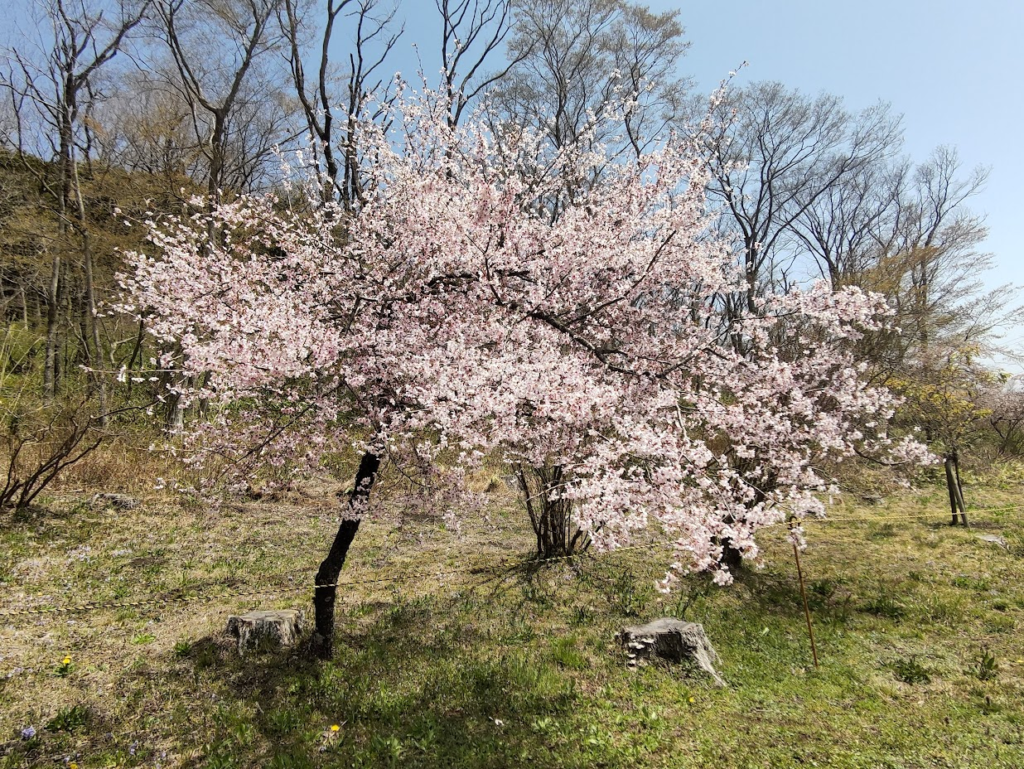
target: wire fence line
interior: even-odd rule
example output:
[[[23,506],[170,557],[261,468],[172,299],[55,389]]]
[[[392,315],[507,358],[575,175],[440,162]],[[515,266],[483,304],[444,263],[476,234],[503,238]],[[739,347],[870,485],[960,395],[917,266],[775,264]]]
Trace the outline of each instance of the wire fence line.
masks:
[[[403,582],[428,578],[437,578],[458,575],[500,574],[524,568],[539,567],[553,563],[587,557],[591,553],[578,553],[573,555],[536,559],[505,559],[495,563],[445,570],[419,571],[365,579],[350,579],[322,585],[305,583],[293,586],[270,586],[264,589],[256,589],[252,584],[238,590],[213,593],[185,594],[198,587],[224,585],[224,582],[209,580],[198,585],[183,586],[143,599],[119,601],[98,601],[58,606],[42,606],[14,609],[0,609],[0,619],[19,616],[82,613],[91,611],[141,608],[169,603],[187,603],[226,598],[265,595],[281,595],[332,588],[352,587]],[[656,544],[645,544],[612,549],[608,554],[644,549],[649,550],[659,548]],[[268,581],[307,571],[303,569],[269,575]]]
[[[799,519],[798,523],[837,524],[860,522],[880,522],[892,520],[935,520],[940,517],[937,513],[924,514],[879,516],[834,517],[816,518],[807,518]],[[986,514],[1024,511],[1024,505],[1012,505],[1014,506],[972,508],[965,511],[966,515]],[[950,512],[946,511],[945,515],[949,516]]]
[[[161,592],[155,596],[130,600],[92,601],[75,604],[41,606],[11,609],[0,608],[0,620],[20,617],[85,613],[95,611],[145,608],[172,603],[185,604],[231,598],[262,596],[277,596],[323,589],[398,583],[429,578],[438,578],[457,575],[473,575],[488,574],[494,576],[525,568],[537,568],[557,562],[565,562],[586,557],[594,558],[594,553],[582,552],[569,555],[538,559],[504,559],[497,562],[439,571],[418,571],[364,579],[340,580],[330,584],[270,585],[260,588],[254,585],[246,585],[236,590],[203,592],[203,588],[224,586],[225,581],[209,580]],[[937,514],[918,514],[914,515],[868,516],[795,519],[792,523],[802,524],[832,525],[850,523],[879,523],[890,521],[937,520]],[[1024,511],[1024,504],[1007,506],[972,508],[966,512],[974,517],[980,514],[1001,514]],[[639,550],[667,549],[671,543],[645,543],[606,551],[606,555]],[[299,569],[268,576],[267,581],[281,580],[306,571]]]

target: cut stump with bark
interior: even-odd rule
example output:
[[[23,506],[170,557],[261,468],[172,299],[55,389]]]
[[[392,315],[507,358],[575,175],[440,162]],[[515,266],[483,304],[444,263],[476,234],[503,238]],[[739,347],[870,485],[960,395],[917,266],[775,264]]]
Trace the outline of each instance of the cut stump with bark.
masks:
[[[644,625],[627,626],[619,633],[619,640],[625,645],[632,664],[636,660],[656,656],[672,662],[680,662],[691,660],[702,670],[712,677],[718,687],[727,685],[713,666],[719,657],[708,640],[704,630],[700,624],[683,621],[671,618],[662,618]]]
[[[237,638],[239,655],[245,655],[248,651],[273,649],[293,646],[301,635],[303,619],[303,614],[300,610],[290,609],[286,610],[254,611],[241,615],[229,616],[227,626],[227,633]]]
[[[96,493],[90,500],[90,508],[95,509],[106,507],[111,507],[121,510],[133,510],[139,507],[141,503],[137,498],[123,494],[113,493]]]

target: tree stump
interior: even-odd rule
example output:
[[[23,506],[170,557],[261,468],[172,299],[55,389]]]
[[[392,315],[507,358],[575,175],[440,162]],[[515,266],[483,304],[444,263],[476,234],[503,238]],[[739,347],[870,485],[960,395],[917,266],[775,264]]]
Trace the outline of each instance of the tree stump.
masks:
[[[114,493],[98,493],[93,495],[90,501],[90,507],[94,509],[105,507],[111,507],[121,510],[132,510],[139,507],[140,502],[137,498],[122,494]]]
[[[995,545],[1005,550],[1009,550],[1007,543],[1003,538],[995,535],[978,535],[978,539]]]
[[[725,682],[714,668],[714,662],[718,660],[718,656],[708,640],[701,624],[682,621],[671,618],[662,618],[644,625],[624,627],[618,636],[626,648],[631,661],[656,656],[674,662],[691,660],[702,670],[712,677],[718,686],[726,686]]]
[[[266,650],[294,645],[301,634],[303,619],[303,614],[300,610],[286,609],[288,610],[253,611],[239,616],[233,615],[228,618],[227,632],[238,639],[238,651],[241,656],[252,650]]]

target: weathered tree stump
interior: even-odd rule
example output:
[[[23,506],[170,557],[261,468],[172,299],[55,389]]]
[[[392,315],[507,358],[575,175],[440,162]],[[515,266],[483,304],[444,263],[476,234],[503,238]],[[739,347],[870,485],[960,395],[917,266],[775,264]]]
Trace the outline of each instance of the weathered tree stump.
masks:
[[[266,650],[294,645],[302,632],[303,614],[300,610],[287,609],[288,610],[253,611],[239,616],[233,615],[228,618],[227,632],[238,639],[238,651],[241,656],[252,650]]]
[[[708,640],[703,628],[700,624],[668,618],[662,618],[644,625],[624,627],[618,636],[626,648],[631,661],[656,656],[674,662],[692,660],[702,670],[712,677],[718,686],[726,686],[725,682],[714,668],[714,662],[718,660],[718,656]]]
[[[1005,550],[1009,549],[1005,540],[998,536],[997,535],[985,535],[977,535],[979,540],[993,544]]]
[[[98,493],[93,495],[90,501],[90,507],[94,509],[106,507],[111,507],[122,510],[130,510],[138,508],[141,503],[137,498],[122,494],[114,493]]]

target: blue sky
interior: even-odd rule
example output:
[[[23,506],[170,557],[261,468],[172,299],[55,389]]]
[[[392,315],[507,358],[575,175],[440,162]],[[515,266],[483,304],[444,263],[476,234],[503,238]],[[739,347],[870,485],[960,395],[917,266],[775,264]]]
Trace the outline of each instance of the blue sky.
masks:
[[[989,283],[1024,282],[1024,252],[1018,234],[1024,159],[1020,127],[1024,118],[1024,90],[1020,85],[1024,28],[1024,3],[1011,0],[859,0],[855,3],[824,0],[733,0],[728,3],[650,3],[653,9],[682,8],[681,17],[692,45],[683,65],[707,89],[740,60],[751,64],[742,74],[743,79],[776,80],[811,93],[827,91],[843,96],[851,108],[866,107],[880,100],[891,103],[894,111],[903,114],[908,154],[923,160],[936,145],[956,145],[966,170],[978,165],[991,168],[988,184],[971,208],[986,215],[990,233],[987,246],[998,262]]]
[[[691,47],[682,65],[704,89],[713,87],[725,72],[744,59],[750,63],[740,76],[750,80],[776,80],[811,93],[826,91],[843,96],[851,108],[864,108],[882,99],[903,115],[907,153],[921,161],[939,144],[957,147],[966,172],[978,165],[991,169],[986,189],[971,202],[971,210],[985,215],[990,234],[984,248],[994,255],[994,268],[982,277],[990,288],[1006,283],[1024,284],[1024,245],[1019,235],[1024,174],[1024,89],[1021,84],[1024,55],[1024,2],[1009,0],[863,0],[848,3],[831,0],[732,0],[728,2],[650,2],[651,9],[679,8]],[[1009,333],[1007,339],[1024,354],[1024,332]],[[1005,364],[1019,373],[1024,367]]]

